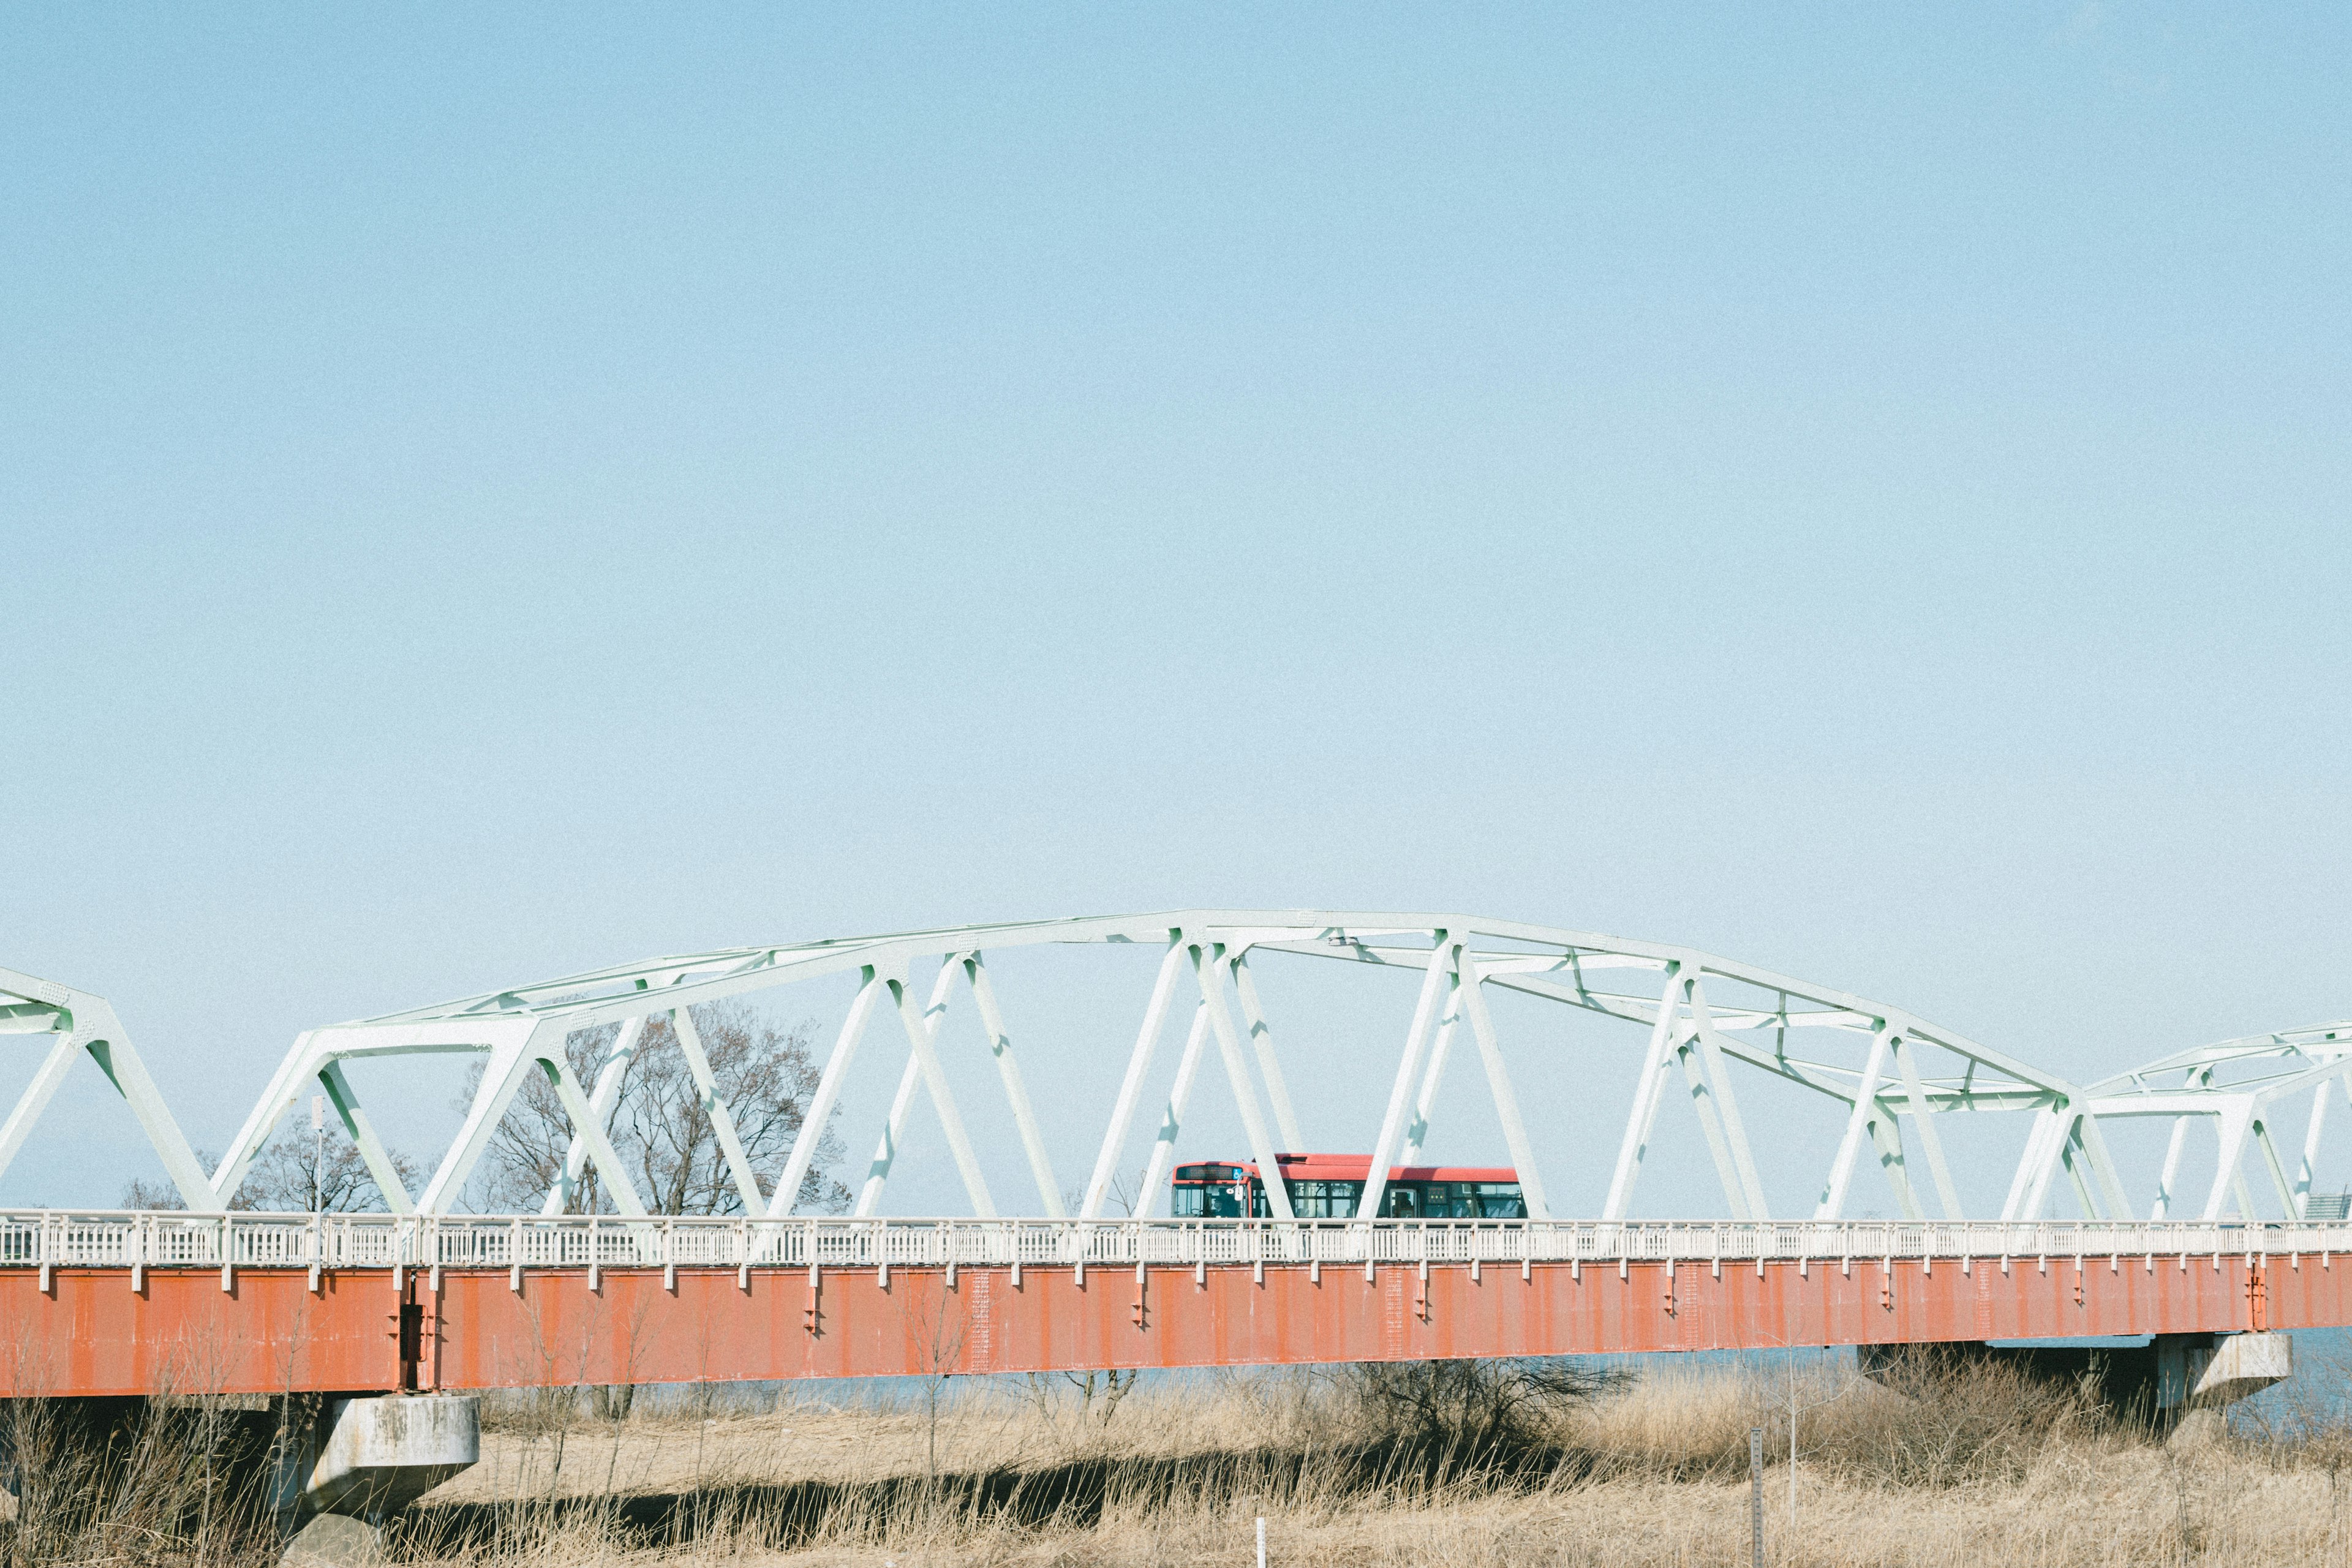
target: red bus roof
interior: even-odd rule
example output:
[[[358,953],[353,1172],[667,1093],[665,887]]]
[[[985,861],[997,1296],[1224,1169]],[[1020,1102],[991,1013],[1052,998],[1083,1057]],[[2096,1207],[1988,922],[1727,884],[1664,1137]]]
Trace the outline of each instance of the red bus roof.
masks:
[[[1277,1153],[1276,1158],[1286,1181],[1349,1181],[1360,1183],[1368,1179],[1371,1162],[1369,1154]],[[1513,1168],[1422,1166],[1391,1166],[1388,1182],[1466,1182],[1515,1184],[1518,1179]],[[1255,1181],[1260,1174],[1255,1162],[1234,1160],[1192,1160],[1177,1166],[1175,1177],[1182,1180],[1186,1170],[1213,1163],[1222,1170],[1238,1170]],[[1232,1181],[1231,1175],[1212,1179]]]

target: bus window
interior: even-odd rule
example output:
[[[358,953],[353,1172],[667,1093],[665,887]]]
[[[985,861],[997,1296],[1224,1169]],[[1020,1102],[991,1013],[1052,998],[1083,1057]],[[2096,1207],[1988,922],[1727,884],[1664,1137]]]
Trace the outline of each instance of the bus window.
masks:
[[[1473,1220],[1479,1215],[1478,1183],[1430,1183],[1430,1216],[1434,1220]]]
[[[1479,1217],[1516,1219],[1527,1217],[1522,1189],[1517,1184],[1475,1183],[1475,1206]],[[1465,1184],[1465,1192],[1472,1184]]]
[[[1417,1184],[1395,1184],[1389,1187],[1383,1201],[1383,1213],[1386,1217],[1423,1218],[1422,1195]]]
[[[1341,1181],[1301,1180],[1289,1184],[1294,1215],[1302,1219],[1352,1218],[1360,1193],[1360,1183]]]

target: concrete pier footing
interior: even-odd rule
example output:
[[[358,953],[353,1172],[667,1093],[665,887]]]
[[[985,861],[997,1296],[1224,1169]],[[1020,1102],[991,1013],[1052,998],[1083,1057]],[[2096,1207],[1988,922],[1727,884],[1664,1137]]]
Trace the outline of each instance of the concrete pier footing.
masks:
[[[325,1401],[307,1441],[286,1455],[277,1489],[282,1514],[294,1528],[282,1560],[285,1564],[323,1564],[350,1568],[378,1559],[383,1519],[479,1460],[479,1401],[474,1395],[426,1394],[339,1397]]]
[[[1859,1346],[1857,1365],[1865,1376],[1900,1387],[1905,1368],[1937,1359],[2004,1364],[2038,1379],[2074,1383],[2091,1397],[2120,1414],[2137,1412],[2188,1437],[2220,1429],[2225,1407],[2293,1375],[2292,1335],[2278,1331],[2158,1335],[2143,1345],[1994,1345],[1976,1342]]]
[[[2220,1408],[2287,1379],[2293,1373],[2292,1335],[2276,1331],[2255,1331],[2229,1334],[2158,1336],[2154,1342],[2158,1359],[2158,1406],[2162,1409],[2189,1410]]]
[[[162,1399],[141,1396],[72,1398],[26,1402],[29,1408],[0,1413],[0,1487],[20,1494],[26,1464],[110,1487],[150,1444],[201,1443],[206,1477],[217,1476],[226,1501],[257,1504],[274,1517],[287,1542],[284,1562],[352,1567],[380,1557],[382,1521],[480,1458],[479,1400],[476,1395],[352,1395]],[[20,1443],[33,1446],[30,1456],[16,1451]]]

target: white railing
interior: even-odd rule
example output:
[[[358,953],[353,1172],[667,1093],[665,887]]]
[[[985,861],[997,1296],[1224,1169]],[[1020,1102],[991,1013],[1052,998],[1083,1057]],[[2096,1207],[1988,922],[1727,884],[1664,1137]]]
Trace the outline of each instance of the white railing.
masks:
[[[0,1268],[497,1268],[1034,1266],[1256,1266],[1260,1264],[1661,1261],[2252,1256],[2352,1252],[2352,1223],[2049,1222],[1550,1222],[1471,1220],[1386,1221],[912,1219],[541,1216],[237,1214],[208,1216],[178,1212],[0,1211]]]

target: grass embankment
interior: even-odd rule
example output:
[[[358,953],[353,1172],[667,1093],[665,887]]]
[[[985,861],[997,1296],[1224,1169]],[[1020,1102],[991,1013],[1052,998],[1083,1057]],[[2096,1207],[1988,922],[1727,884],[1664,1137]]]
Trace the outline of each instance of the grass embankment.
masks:
[[[617,1421],[585,1396],[536,1394],[491,1404],[482,1464],[394,1521],[388,1544],[399,1560],[477,1564],[1242,1564],[1251,1560],[1255,1519],[1265,1516],[1274,1563],[1469,1565],[1734,1563],[1748,1561],[1749,1428],[1767,1429],[1766,1554],[1773,1564],[2352,1563],[2352,1434],[2336,1416],[2341,1369],[2305,1366],[2300,1397],[2265,1428],[2170,1446],[2079,1396],[1987,1365],[1917,1367],[1899,1393],[1841,1371],[1669,1370],[1634,1380],[1529,1367],[1459,1366],[1205,1377],[1139,1388],[1117,1402],[1056,1379],[975,1382],[945,1399],[843,1407],[822,1384],[793,1391],[764,1409],[643,1402]],[[144,1482],[117,1481],[136,1508],[111,1520],[73,1514],[87,1494],[37,1483],[8,1532],[11,1561],[258,1564],[275,1554],[265,1537],[229,1527],[237,1512],[170,1443],[204,1428],[187,1415],[142,1437],[156,1470]],[[1787,1454],[1792,1405],[1800,1440],[1793,1524]]]

